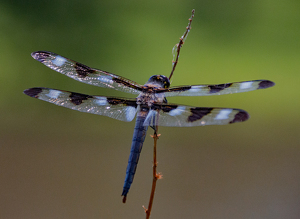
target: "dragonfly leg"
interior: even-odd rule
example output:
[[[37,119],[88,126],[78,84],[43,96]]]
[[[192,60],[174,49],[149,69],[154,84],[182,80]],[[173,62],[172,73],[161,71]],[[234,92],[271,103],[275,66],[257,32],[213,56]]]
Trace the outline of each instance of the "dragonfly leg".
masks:
[[[157,124],[158,114],[156,114],[152,117],[152,121],[150,126],[154,131],[155,136],[157,133]]]
[[[157,126],[154,125],[149,127],[152,128],[154,130],[154,134],[157,134]]]

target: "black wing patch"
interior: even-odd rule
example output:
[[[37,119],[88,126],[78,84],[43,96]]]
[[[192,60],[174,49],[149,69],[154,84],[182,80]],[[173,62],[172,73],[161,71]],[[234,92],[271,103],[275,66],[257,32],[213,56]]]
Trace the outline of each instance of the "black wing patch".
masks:
[[[214,109],[212,108],[208,108],[194,107],[196,108],[191,108],[189,109],[191,113],[191,115],[187,118],[188,122],[193,122],[201,119],[205,116],[209,114]]]

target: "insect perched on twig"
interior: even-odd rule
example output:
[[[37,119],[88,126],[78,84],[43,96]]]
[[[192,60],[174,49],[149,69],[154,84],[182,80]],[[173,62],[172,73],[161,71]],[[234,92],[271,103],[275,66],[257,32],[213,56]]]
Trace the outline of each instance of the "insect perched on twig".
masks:
[[[132,121],[137,113],[131,148],[122,195],[125,202],[135,174],[139,158],[147,130],[149,126],[156,131],[156,127],[161,126],[169,126],[186,127],[210,125],[223,125],[246,121],[249,117],[247,112],[240,109],[228,108],[198,107],[174,104],[168,103],[166,98],[176,96],[205,96],[236,93],[268,88],[274,85],[273,81],[265,80],[257,80],[211,85],[190,85],[170,87],[170,81],[178,61],[180,49],[191,27],[192,18],[194,17],[194,9],[187,28],[179,43],[175,46],[174,55],[173,67],[169,78],[163,75],[153,75],[143,86],[137,83],[128,79],[108,72],[92,68],[75,61],[47,51],[38,51],[31,54],[33,58],[50,68],[75,80],[92,85],[101,87],[114,89],[136,95],[136,98],[124,98],[89,95],[66,91],[40,87],[30,88],[24,91],[26,95],[46,101],[51,103],[78,111],[106,116],[119,120],[127,122]]]

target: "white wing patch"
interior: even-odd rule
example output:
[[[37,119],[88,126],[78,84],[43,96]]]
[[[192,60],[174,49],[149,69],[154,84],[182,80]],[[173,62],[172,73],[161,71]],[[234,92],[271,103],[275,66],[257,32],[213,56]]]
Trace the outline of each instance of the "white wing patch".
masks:
[[[241,90],[246,89],[248,89],[252,87],[253,82],[249,81],[250,82],[244,82],[240,84],[240,88]]]
[[[102,76],[98,77],[98,80],[104,83],[107,83],[111,84],[115,83],[112,81],[112,77],[108,76]]]
[[[143,126],[154,126],[158,124],[153,124],[153,118],[155,118],[158,114],[156,110],[150,110],[144,122]]]
[[[52,59],[52,63],[55,65],[60,67],[60,66],[64,65],[64,64],[67,60],[64,58],[58,55],[57,55],[53,61]]]
[[[232,109],[223,109],[225,110],[221,110],[215,118],[215,120],[224,120],[229,118],[229,115],[232,111]]]
[[[184,106],[181,106],[177,107],[177,108],[170,111],[169,114],[169,115],[173,116],[177,116],[182,114],[185,110],[186,107]]]
[[[103,97],[94,97],[96,98],[95,103],[98,105],[102,106],[107,105],[107,98]]]
[[[199,85],[201,86],[192,86],[191,89],[187,90],[190,92],[200,92],[203,86]]]
[[[45,94],[47,96],[53,99],[57,99],[62,92],[58,90],[51,90],[53,89],[49,90],[49,93]]]
[[[126,107],[126,117],[127,121],[132,121],[134,119],[136,112],[136,108],[134,107]]]

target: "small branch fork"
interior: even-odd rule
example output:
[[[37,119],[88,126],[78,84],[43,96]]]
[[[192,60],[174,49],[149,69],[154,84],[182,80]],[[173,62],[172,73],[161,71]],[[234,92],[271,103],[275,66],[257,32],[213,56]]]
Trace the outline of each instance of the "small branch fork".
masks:
[[[193,8],[191,17],[189,18],[189,22],[185,32],[180,39],[179,43],[174,46],[173,49],[172,54],[173,52],[172,69],[172,70],[169,77],[169,80],[171,80],[171,78],[175,70],[176,66],[178,62],[180,50],[186,39],[191,28],[192,19],[193,19],[195,11]],[[175,56],[176,53],[176,59],[174,62]]]

